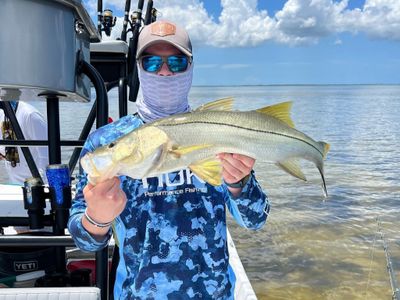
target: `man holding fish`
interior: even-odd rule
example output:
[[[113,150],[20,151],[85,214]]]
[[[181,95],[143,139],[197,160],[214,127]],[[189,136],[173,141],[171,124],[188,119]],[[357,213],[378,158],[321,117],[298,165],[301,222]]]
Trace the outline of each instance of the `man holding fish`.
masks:
[[[264,225],[269,211],[269,202],[255,178],[253,168],[255,161],[247,152],[236,153],[234,148],[214,147],[210,144],[177,144],[173,134],[179,135],[179,129],[167,134],[166,128],[185,120],[185,116],[168,122],[168,117],[191,112],[188,96],[192,81],[193,63],[191,42],[185,30],[168,21],[158,21],[144,27],[139,36],[137,58],[141,86],[143,97],[137,101],[138,116],[130,115],[97,130],[90,135],[82,151],[81,162],[85,172],[79,179],[69,222],[69,230],[77,245],[86,251],[96,251],[107,245],[112,233],[121,250],[114,291],[114,299],[233,299],[235,276],[229,264],[226,224],[226,206],[240,225],[250,229],[259,229]],[[223,99],[199,108],[203,112],[230,109],[231,99]],[[205,134],[196,130],[197,124],[193,123],[193,136]],[[168,123],[159,124],[166,130],[151,125],[164,120]]]

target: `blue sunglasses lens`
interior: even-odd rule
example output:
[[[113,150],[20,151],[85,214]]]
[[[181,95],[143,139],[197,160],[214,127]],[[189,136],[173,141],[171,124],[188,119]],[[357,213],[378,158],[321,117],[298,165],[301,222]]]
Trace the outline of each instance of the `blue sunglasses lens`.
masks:
[[[161,67],[163,63],[162,57],[158,56],[147,56],[142,58],[142,66],[145,71],[150,72],[157,72]]]
[[[157,72],[161,68],[164,61],[166,61],[168,67],[171,72],[176,73],[182,72],[186,71],[189,62],[187,57],[183,55],[172,55],[164,58],[161,56],[150,55],[148,56],[144,56],[142,59],[142,66],[145,71],[150,72]]]
[[[173,55],[175,56],[169,56],[167,59],[167,63],[170,70],[171,71],[175,73],[180,72],[182,72],[186,70],[188,65],[188,58],[185,56],[177,56]]]

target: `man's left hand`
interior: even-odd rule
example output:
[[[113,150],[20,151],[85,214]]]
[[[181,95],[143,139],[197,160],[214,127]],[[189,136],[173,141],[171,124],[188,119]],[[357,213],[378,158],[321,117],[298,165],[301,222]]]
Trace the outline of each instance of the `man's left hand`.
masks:
[[[225,182],[230,183],[235,183],[239,181],[248,175],[249,175],[255,163],[255,159],[251,158],[251,157],[239,154],[225,153],[221,153],[217,155],[221,161],[223,169],[222,172],[222,176]]]

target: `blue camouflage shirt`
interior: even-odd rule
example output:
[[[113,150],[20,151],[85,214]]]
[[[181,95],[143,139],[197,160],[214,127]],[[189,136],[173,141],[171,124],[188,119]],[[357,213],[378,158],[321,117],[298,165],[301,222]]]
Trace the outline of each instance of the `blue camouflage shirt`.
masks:
[[[234,199],[225,185],[215,187],[204,182],[188,169],[141,180],[137,180],[126,176],[120,176],[121,186],[127,197],[126,208],[114,222],[114,237],[119,243],[120,259],[117,271],[114,293],[115,299],[233,299],[235,277],[229,263],[226,222],[226,207],[242,227],[256,230],[264,225],[269,209],[269,202],[252,173],[240,196]],[[96,251],[105,247],[111,236],[111,230],[103,241],[96,241],[82,226],[81,220],[86,206],[82,191],[87,183],[86,174],[79,176],[76,190],[76,196],[72,205],[68,228],[78,247],[86,251]],[[129,115],[99,129],[90,135],[83,148],[81,155],[107,144],[143,124],[139,118]]]

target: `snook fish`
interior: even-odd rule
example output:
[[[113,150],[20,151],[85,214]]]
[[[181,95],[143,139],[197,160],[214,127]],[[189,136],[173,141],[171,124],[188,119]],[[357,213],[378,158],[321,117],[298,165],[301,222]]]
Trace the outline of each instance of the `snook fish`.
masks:
[[[81,165],[88,175],[89,180],[93,185],[114,176],[125,175],[136,179],[140,179],[178,170],[189,167],[193,173],[214,186],[222,184],[220,161],[216,158],[216,154],[223,152],[237,153],[249,156],[261,161],[271,161],[290,174],[302,180],[307,180],[300,168],[298,160],[302,158],[313,162],[321,173],[324,195],[327,196],[323,167],[323,162],[329,149],[329,144],[315,141],[295,128],[290,116],[291,102],[285,102],[251,111],[233,111],[233,98],[225,98],[201,106],[192,112],[167,117],[144,125],[123,136],[111,143],[83,156],[81,160]]]

